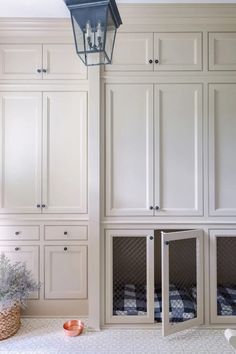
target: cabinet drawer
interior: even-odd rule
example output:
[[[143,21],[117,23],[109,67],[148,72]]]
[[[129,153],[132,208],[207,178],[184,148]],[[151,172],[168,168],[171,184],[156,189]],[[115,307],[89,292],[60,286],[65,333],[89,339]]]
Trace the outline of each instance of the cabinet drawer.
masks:
[[[13,225],[15,226],[0,226],[0,240],[5,240],[9,241],[14,240],[39,240],[39,236],[40,232],[39,230],[39,226],[17,226]]]
[[[39,247],[37,246],[24,246],[15,244],[14,246],[0,246],[0,254],[3,252],[10,261],[12,265],[13,264],[17,262],[21,262],[26,264],[26,268],[31,272],[33,278],[37,283],[39,280]],[[38,299],[39,295],[37,291],[31,293],[29,298],[32,299]]]
[[[88,230],[86,225],[61,225],[59,226],[45,226],[44,235],[45,233],[45,240],[87,240],[87,238]]]
[[[78,299],[87,298],[87,246],[64,246],[45,246],[45,269],[47,270],[45,273],[45,299]]]
[[[230,33],[209,33],[209,70],[236,70],[236,32],[232,32]]]

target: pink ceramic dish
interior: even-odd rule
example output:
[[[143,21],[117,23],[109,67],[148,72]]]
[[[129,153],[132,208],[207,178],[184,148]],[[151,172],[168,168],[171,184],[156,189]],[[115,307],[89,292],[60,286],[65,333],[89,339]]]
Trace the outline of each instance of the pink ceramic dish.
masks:
[[[84,327],[84,323],[82,321],[78,320],[70,320],[66,322],[65,322],[63,326],[65,334],[72,337],[80,335],[83,331]]]

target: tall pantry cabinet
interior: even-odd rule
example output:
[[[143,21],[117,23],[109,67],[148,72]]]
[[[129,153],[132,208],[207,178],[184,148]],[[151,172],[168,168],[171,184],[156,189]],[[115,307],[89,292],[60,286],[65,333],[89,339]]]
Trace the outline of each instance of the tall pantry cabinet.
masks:
[[[88,307],[88,186],[88,76],[87,69],[76,55],[71,33],[62,26],[64,35],[61,40],[56,24],[43,35],[45,23],[41,25],[41,31],[36,30],[34,38],[21,37],[21,31],[14,39],[1,37],[0,52],[0,220],[0,252],[4,252],[13,261],[24,261],[36,280],[41,282],[40,291],[31,295],[28,308],[25,313],[31,315],[56,316],[88,315]]]

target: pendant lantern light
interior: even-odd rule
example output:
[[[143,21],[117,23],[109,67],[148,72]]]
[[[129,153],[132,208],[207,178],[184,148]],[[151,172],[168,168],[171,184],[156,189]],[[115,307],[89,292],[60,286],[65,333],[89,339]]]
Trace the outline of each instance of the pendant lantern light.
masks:
[[[67,6],[70,11],[74,37],[76,50],[77,53],[86,66],[106,64],[111,64],[117,28],[122,24],[121,19],[115,0],[64,0]]]

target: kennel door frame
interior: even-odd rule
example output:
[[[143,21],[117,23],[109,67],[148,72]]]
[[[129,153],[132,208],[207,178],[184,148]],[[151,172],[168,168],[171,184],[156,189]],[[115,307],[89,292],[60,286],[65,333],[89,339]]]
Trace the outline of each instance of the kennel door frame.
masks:
[[[203,230],[188,230],[184,231],[168,232],[161,231],[162,239],[162,335],[167,336],[181,331],[187,329],[203,324],[203,273],[204,268],[203,261]],[[170,323],[169,318],[169,251],[169,242],[180,240],[189,239],[194,237],[196,240],[196,249],[197,285],[197,317],[180,323]]]
[[[105,293],[106,297],[105,312],[106,310],[105,318],[107,324],[125,324],[154,323],[154,229],[148,229],[143,230],[137,229],[124,229],[117,230],[112,230],[106,230],[106,238],[105,242],[106,248],[106,262]],[[146,246],[147,284],[147,316],[138,316],[134,315],[126,316],[125,315],[119,316],[114,316],[113,313],[113,237],[146,237]]]
[[[235,324],[235,320],[236,316],[219,316],[217,313],[217,238],[222,237],[236,237],[236,229],[214,229],[209,230],[210,236],[210,317],[211,323],[218,324],[226,324],[230,323]]]

